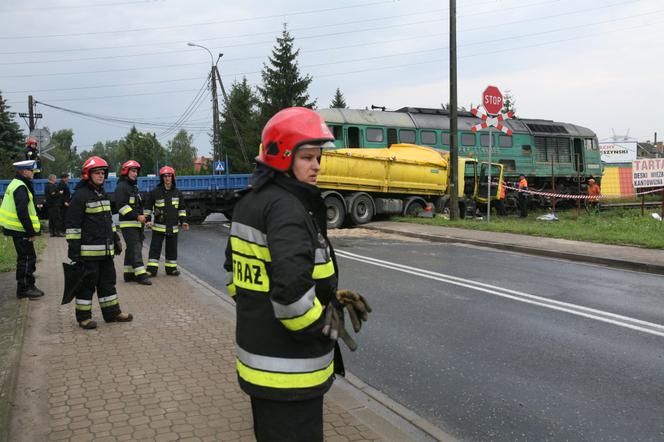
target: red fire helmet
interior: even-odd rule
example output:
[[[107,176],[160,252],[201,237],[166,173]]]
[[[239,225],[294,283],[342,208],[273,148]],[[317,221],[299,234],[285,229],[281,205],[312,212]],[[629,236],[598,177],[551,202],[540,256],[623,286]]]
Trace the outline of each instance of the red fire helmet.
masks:
[[[176,174],[175,170],[172,167],[168,166],[163,166],[159,171],[159,176],[161,177],[166,174],[171,174],[175,179]]]
[[[134,160],[127,160],[122,166],[121,171],[121,175],[125,177],[128,173],[129,169],[134,168],[138,169],[140,174],[141,164]]]
[[[108,163],[103,159],[97,156],[92,156],[86,160],[83,164],[82,169],[82,180],[88,180],[90,172],[95,169],[104,169],[107,176],[108,172]]]
[[[259,162],[279,171],[286,171],[290,169],[295,151],[302,146],[322,148],[334,148],[334,137],[321,116],[311,109],[300,107],[292,107],[281,110],[270,119],[265,126],[262,133],[262,149],[256,159]]]

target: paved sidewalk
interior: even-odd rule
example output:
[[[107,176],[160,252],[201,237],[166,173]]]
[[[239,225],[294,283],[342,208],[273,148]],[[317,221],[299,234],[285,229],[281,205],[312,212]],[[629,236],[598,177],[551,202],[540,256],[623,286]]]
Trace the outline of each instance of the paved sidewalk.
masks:
[[[445,227],[411,223],[383,221],[366,224],[365,228],[389,233],[420,238],[438,242],[458,242],[555,258],[566,259],[603,265],[637,271],[664,274],[664,249],[650,249],[628,246],[609,245],[579,241],[523,235]]]
[[[254,441],[249,400],[238,387],[234,365],[234,314],[231,306],[218,298],[214,290],[187,273],[178,278],[160,275],[151,287],[118,282],[121,310],[135,314],[133,323],[103,323],[96,299],[93,306],[93,316],[99,323],[98,329],[90,331],[81,330],[74,320],[74,303],[61,307],[62,277],[61,262],[65,261],[66,247],[64,240],[51,238],[38,266],[38,286],[48,293],[42,300],[29,302],[29,310],[10,428],[10,441],[124,441],[128,440],[185,441]],[[328,441],[394,440],[427,440],[432,438],[394,418],[390,410],[376,411],[374,401],[344,382],[337,381],[325,400],[325,434]],[[445,435],[432,427],[430,432],[442,439]],[[417,421],[417,417],[404,414],[407,420]],[[427,422],[416,422],[425,427]]]

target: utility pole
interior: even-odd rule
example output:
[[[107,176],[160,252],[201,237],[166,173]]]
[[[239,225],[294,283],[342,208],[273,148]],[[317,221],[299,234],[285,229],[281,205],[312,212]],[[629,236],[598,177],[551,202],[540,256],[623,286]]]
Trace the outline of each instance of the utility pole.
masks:
[[[223,85],[222,79],[217,66],[215,66],[216,73],[224,99],[226,107],[226,111],[231,122],[233,126],[237,141],[241,151],[243,158],[247,164],[250,164],[246,151],[242,137],[240,135],[239,129],[236,121],[232,113],[230,102]],[[223,55],[221,52],[219,56],[220,59]],[[227,168],[230,165],[226,164]],[[228,152],[228,149],[225,151]]]
[[[34,110],[33,97],[32,95],[29,95],[28,99],[28,103],[29,127],[29,131],[32,132],[35,128]]]
[[[213,161],[220,161],[219,130],[219,125],[218,102],[216,84],[216,71],[214,63],[211,68],[211,87],[213,110]]]
[[[458,191],[457,183],[458,177],[458,130],[457,99],[457,78],[456,35],[456,0],[450,0],[449,9],[450,33],[449,55],[450,71],[449,79],[450,83],[450,107],[449,111],[450,127],[450,220],[459,220]]]

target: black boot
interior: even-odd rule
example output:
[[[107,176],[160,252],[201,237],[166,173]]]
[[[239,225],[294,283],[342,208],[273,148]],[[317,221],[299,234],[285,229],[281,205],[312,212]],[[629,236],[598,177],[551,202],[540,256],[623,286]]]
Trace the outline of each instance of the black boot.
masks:
[[[177,269],[174,270],[169,272],[167,272],[167,275],[173,276],[177,276],[180,275],[180,271]]]
[[[152,283],[146,274],[145,276],[138,277],[136,278],[136,282],[141,285],[152,285]]]
[[[34,285],[30,288],[33,290],[41,294],[42,297],[45,293],[45,292],[39,289],[35,286]]]
[[[31,287],[26,289],[17,291],[17,298],[21,299],[22,298],[36,299],[43,296],[44,294],[43,292],[39,291],[34,287]]]
[[[136,281],[136,278],[134,274],[132,273],[124,273],[124,281],[127,282],[132,282]]]

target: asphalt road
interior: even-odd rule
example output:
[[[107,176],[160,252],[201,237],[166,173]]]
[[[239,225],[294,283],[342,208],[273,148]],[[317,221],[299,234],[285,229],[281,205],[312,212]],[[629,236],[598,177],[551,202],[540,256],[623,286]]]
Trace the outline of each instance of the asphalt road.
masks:
[[[664,277],[460,245],[418,242],[368,236],[333,238],[341,271],[341,287],[351,288],[367,295],[375,311],[357,338],[361,348],[355,353],[345,352],[347,369],[367,383],[462,440],[530,441],[557,440],[664,440],[664,299],[661,288]],[[223,287],[226,281],[222,266],[227,230],[220,221],[196,226],[181,237],[179,263],[213,286]]]

